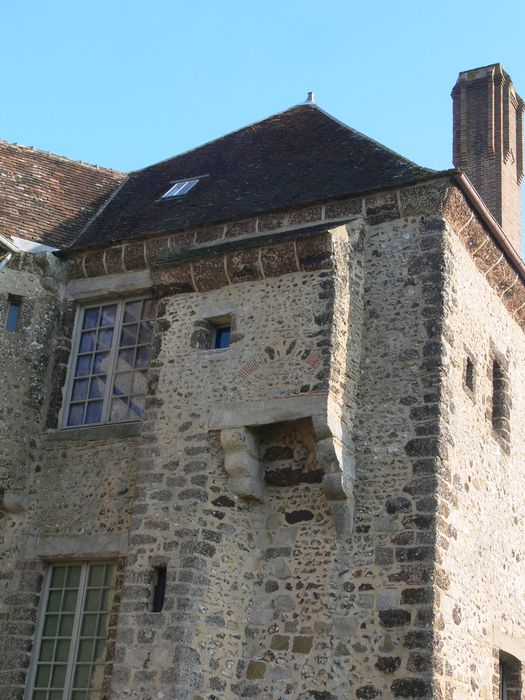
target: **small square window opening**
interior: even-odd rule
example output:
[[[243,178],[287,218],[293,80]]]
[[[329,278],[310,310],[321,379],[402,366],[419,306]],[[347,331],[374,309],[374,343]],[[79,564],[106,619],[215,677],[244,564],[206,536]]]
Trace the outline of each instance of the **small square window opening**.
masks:
[[[8,301],[8,305],[7,310],[5,327],[7,331],[11,332],[15,332],[17,329],[20,311],[21,303],[21,299],[17,297],[10,297]]]
[[[174,184],[162,197],[162,199],[166,199],[181,196],[186,194],[199,182],[199,178],[181,181]]]
[[[214,349],[222,349],[226,348],[230,346],[231,332],[231,326],[220,326],[215,329],[214,346],[213,344]]]

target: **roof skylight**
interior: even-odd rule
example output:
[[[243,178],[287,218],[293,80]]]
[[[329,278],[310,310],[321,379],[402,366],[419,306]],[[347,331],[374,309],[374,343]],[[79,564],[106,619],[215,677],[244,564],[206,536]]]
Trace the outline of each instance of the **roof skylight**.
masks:
[[[175,183],[162,197],[162,199],[166,199],[180,196],[184,195],[190,191],[198,182],[200,178],[193,178],[195,179],[183,180]]]

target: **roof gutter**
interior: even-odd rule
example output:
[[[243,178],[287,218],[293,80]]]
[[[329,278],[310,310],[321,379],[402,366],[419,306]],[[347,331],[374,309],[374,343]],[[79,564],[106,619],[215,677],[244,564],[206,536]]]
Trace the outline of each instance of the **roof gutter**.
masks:
[[[459,170],[453,177],[470,203],[481,217],[505,255],[511,262],[521,278],[525,283],[525,264],[520,254],[514,247],[506,236],[501,227],[483,201],[466,175]]]
[[[3,250],[7,252],[2,256],[0,256],[0,271],[6,268],[9,264],[13,256],[13,254],[19,252],[19,248],[8,238],[0,233],[0,250],[4,249]]]
[[[11,253],[15,253],[20,252],[20,249],[7,237],[1,234],[0,235],[0,247],[5,249]]]

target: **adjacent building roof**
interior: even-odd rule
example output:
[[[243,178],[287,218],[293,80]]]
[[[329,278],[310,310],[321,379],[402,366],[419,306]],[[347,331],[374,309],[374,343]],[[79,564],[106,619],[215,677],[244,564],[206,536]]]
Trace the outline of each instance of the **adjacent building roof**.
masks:
[[[79,162],[27,147],[0,141],[0,234],[7,238],[14,236],[59,248],[70,246],[85,225],[124,178],[124,174]]]
[[[74,242],[73,248],[97,246],[205,225],[235,220],[265,212],[412,183],[432,175],[433,171],[421,167],[343,124],[311,102],[290,109],[168,160],[130,174],[120,188]],[[200,181],[185,194],[169,198],[162,198],[175,183],[196,178]]]

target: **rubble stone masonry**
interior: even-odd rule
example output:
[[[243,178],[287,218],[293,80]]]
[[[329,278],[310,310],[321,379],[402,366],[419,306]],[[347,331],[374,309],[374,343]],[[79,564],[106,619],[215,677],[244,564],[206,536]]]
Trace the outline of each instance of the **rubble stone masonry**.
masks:
[[[83,253],[63,262],[51,256],[23,256],[0,274],[1,292],[23,295],[23,322],[16,334],[0,330],[6,395],[0,470],[3,505],[1,525],[0,686],[6,700],[22,699],[30,660],[43,572],[50,561],[107,557],[119,561],[117,592],[109,632],[104,698],[187,700],[262,698],[309,700],[428,698],[451,700],[496,698],[498,650],[512,653],[524,637],[523,429],[523,284],[452,181],[443,177],[416,187],[297,210],[190,234],[183,247],[181,235]],[[57,428],[76,302],[144,292],[156,295],[158,311],[145,414],[142,422],[67,430]],[[231,346],[217,351],[209,346],[211,327],[227,321],[232,325]],[[166,567],[166,596],[161,612],[151,611],[157,567]],[[500,421],[493,422],[494,360],[500,365]],[[473,365],[473,379],[465,376],[467,357]]]

